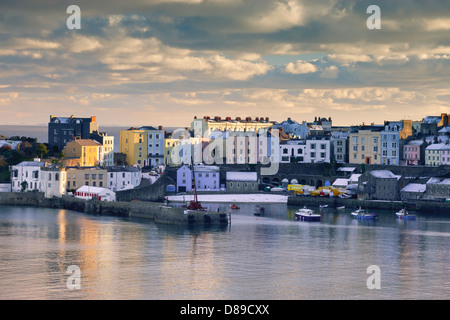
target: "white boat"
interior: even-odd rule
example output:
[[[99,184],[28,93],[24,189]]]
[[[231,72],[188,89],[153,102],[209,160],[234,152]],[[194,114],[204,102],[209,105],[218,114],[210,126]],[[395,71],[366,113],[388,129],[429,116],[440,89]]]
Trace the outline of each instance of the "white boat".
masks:
[[[329,206],[327,205],[321,205],[318,207],[322,208],[326,208]]]
[[[321,215],[319,214],[315,214],[313,210],[305,207],[301,209],[300,209],[295,212],[295,217],[297,220],[306,221],[320,221]]]
[[[377,219],[377,215],[374,213],[366,213],[365,210],[360,208],[352,212],[351,214],[354,218],[361,219]]]
[[[409,214],[407,210],[403,208],[404,209],[402,209],[395,214],[400,218],[398,219],[414,219],[417,217],[414,215]]]
[[[341,206],[336,208],[339,210],[344,209],[345,209],[345,206]]]

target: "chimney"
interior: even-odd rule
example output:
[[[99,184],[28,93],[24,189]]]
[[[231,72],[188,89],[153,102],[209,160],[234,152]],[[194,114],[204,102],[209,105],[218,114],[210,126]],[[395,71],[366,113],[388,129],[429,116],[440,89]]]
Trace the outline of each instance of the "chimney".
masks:
[[[161,124],[158,128],[158,130],[162,130],[163,128],[163,126]]]

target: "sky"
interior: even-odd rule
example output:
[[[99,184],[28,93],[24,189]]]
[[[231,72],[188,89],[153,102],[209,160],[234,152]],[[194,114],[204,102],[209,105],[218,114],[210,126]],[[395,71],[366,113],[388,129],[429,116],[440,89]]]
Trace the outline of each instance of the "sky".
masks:
[[[277,0],[95,0],[43,0],[37,1],[1,0],[0,5],[0,124],[47,125],[50,115],[86,117],[96,116],[99,125],[139,126],[143,125],[188,127],[195,116],[266,117],[280,122],[289,118],[298,121],[313,121],[315,117],[331,117],[336,127],[406,119],[420,120],[426,116],[450,112],[450,0],[437,1]],[[66,9],[73,4],[80,8],[80,29],[70,29],[67,25],[74,22],[74,12]],[[380,29],[368,28],[375,20],[374,11],[367,11],[370,5],[378,5]]]

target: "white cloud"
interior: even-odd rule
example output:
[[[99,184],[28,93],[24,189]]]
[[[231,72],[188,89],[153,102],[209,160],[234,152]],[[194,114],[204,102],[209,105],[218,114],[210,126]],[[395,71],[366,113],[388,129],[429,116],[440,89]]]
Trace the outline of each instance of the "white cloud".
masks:
[[[313,73],[317,71],[318,70],[317,66],[314,65],[308,62],[300,60],[299,60],[294,63],[291,62],[286,65],[285,70],[286,72],[294,74],[300,74]]]

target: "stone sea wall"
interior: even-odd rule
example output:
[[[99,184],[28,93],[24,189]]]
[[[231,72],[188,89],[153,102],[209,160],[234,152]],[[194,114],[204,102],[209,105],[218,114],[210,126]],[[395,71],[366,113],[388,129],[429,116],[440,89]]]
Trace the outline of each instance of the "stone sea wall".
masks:
[[[28,193],[0,193],[0,205],[17,205],[24,206],[54,208],[71,210],[96,215],[102,215],[143,218],[151,220],[157,223],[165,224],[186,225],[215,225],[226,226],[229,222],[227,214],[223,212],[203,211],[194,211],[167,206],[159,202],[136,201],[124,202],[109,202],[93,200],[88,201],[71,197],[54,198],[50,199],[44,198],[43,193],[35,192]]]

